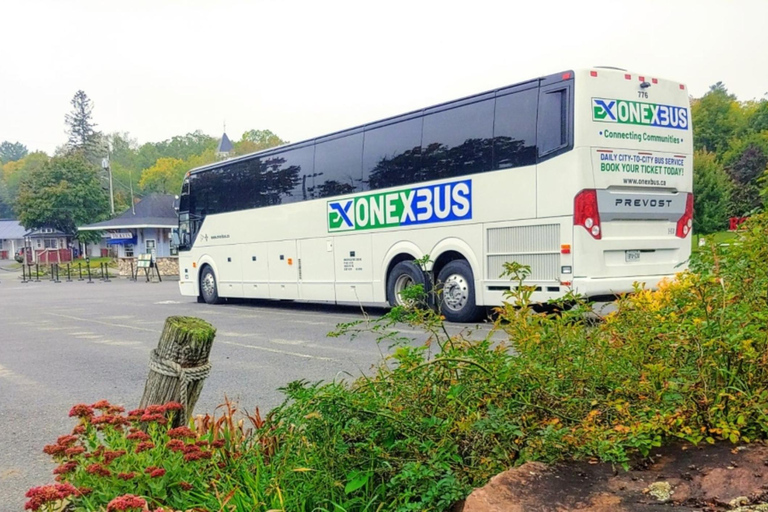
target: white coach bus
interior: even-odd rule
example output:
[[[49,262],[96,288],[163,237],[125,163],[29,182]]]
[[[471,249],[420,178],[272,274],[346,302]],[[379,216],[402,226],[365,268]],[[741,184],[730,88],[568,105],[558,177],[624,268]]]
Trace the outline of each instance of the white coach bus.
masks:
[[[636,281],[651,287],[680,270],[690,256],[692,217],[692,137],[688,93],[681,83],[610,68],[594,68],[543,77],[320,137],[216,163],[190,171],[183,183],[179,208],[180,293],[212,304],[229,297],[364,303],[398,304],[404,287],[429,279],[413,261],[429,254],[428,271],[443,288],[441,309],[448,321],[474,321],[486,306],[500,305],[512,283],[502,275],[505,261],[530,265],[535,300],[545,301],[573,290],[591,297],[631,291]]]

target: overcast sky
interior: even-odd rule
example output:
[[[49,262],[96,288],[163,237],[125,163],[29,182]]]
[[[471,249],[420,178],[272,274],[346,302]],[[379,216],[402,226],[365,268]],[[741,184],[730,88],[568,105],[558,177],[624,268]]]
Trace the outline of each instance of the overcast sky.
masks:
[[[347,2],[323,1],[117,0],[0,0],[0,140],[20,141],[30,149],[51,152],[66,141],[64,119],[75,91],[82,88],[94,102],[94,120],[102,132],[125,131],[140,142],[158,141],[197,130],[219,137],[224,121],[230,138],[237,139],[248,129],[270,129],[286,140],[296,141],[542,75],[573,68],[606,65],[685,82],[693,96],[703,95],[711,84],[721,81],[742,100],[762,98],[768,89],[768,0],[523,0],[357,1]]]

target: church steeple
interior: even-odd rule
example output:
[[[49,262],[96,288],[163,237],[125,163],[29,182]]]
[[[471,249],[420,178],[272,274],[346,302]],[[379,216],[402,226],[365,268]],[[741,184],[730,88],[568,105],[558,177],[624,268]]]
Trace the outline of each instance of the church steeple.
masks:
[[[234,148],[232,143],[228,137],[226,133],[226,124],[224,124],[224,132],[219,142],[216,152],[217,157],[221,159],[225,159],[231,157],[233,153]]]

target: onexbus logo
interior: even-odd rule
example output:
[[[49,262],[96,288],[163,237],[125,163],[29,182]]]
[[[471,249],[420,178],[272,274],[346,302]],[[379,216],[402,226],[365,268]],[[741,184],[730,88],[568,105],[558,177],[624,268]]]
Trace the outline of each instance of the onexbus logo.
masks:
[[[472,219],[472,184],[471,179],[437,185],[420,187],[327,202],[328,228],[330,232],[384,228],[460,220]]]
[[[603,122],[649,126],[687,130],[689,126],[688,109],[684,107],[613,99],[592,98],[592,117],[594,121]]]

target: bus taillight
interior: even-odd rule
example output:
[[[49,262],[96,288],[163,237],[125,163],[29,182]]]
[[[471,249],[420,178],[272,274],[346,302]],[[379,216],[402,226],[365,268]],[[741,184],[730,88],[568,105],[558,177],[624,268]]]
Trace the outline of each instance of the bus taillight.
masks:
[[[693,193],[688,193],[687,195],[685,211],[682,217],[677,221],[676,236],[680,238],[685,238],[691,232],[692,228],[693,206]]]
[[[602,236],[601,226],[597,200],[597,192],[593,189],[586,189],[577,194],[574,201],[574,225],[583,226],[594,239],[600,240]]]

